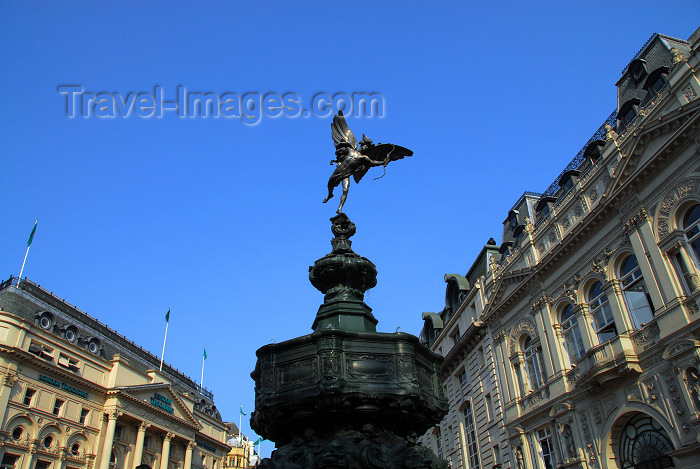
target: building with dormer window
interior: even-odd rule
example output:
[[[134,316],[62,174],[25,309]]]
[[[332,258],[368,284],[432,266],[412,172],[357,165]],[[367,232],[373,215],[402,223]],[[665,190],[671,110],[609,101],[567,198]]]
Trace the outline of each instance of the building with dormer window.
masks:
[[[505,437],[500,443],[510,457],[509,466],[518,469],[625,469],[700,468],[700,160],[700,28],[686,41],[655,33],[624,69],[617,85],[618,105],[568,165],[544,192],[526,192],[507,213],[499,254],[479,284],[484,306],[479,318],[491,343]],[[471,460],[468,450],[459,467],[475,469],[493,467],[482,441],[493,437],[476,423],[473,427],[478,457]],[[424,326],[425,338],[444,342],[449,335],[446,318],[433,318]],[[451,410],[462,405],[463,396],[449,391],[453,376],[443,375]],[[446,441],[444,427],[450,424],[449,416],[440,426],[442,448],[458,443],[468,449],[471,439]],[[472,402],[486,401],[486,390],[472,389]],[[468,356],[472,348],[466,343],[463,350],[450,350],[448,354]],[[474,405],[464,408],[469,421],[477,411]],[[478,363],[479,355],[467,358],[467,363]]]
[[[213,395],[167,363],[159,371],[160,359],[92,317],[30,281],[11,278],[0,285],[0,456],[2,469],[213,469],[223,469],[229,447],[226,443],[227,428],[214,404]]]

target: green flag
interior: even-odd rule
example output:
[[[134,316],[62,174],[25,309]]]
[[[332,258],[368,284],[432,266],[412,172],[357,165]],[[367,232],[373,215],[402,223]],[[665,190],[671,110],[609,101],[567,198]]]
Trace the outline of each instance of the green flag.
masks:
[[[206,348],[204,348],[203,353],[203,359],[206,360],[207,358]]]
[[[243,411],[242,404],[240,406],[240,414],[244,416],[247,416],[247,414]]]
[[[167,323],[169,322],[170,308],[169,308],[165,316],[166,322]]]
[[[259,445],[264,439],[261,437],[259,437],[253,444],[255,445]]]
[[[38,222],[38,219],[35,220],[35,225],[34,225],[27,242],[27,246],[28,248],[31,244],[33,240],[33,238],[35,234]]]

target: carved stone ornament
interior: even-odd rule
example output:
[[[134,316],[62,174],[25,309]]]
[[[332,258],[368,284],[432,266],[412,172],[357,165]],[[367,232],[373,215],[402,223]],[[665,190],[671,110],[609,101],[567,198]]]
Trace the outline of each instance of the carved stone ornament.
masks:
[[[14,385],[18,380],[18,375],[15,373],[8,371],[4,376],[4,384],[10,388],[14,386]]]
[[[604,126],[605,134],[605,140],[609,140],[613,139],[617,137],[617,133],[615,132],[610,124],[606,123]]]
[[[700,186],[695,179],[687,179],[680,182],[672,189],[667,192],[662,198],[656,213],[656,226],[657,236],[661,238],[668,234],[670,230],[670,216],[679,203],[692,194],[697,194]]]
[[[518,340],[523,333],[528,333],[534,341],[538,336],[537,330],[535,322],[532,319],[524,317],[511,330],[509,336],[509,350],[510,356],[517,352]]]
[[[687,101],[690,102],[696,99],[697,98],[697,94],[695,90],[692,86],[693,85],[689,85],[683,90],[683,94]]]
[[[312,430],[307,430],[303,435],[295,436],[291,442],[274,451],[270,459],[264,459],[260,465],[259,469],[301,469],[312,468],[335,469],[357,468],[378,469],[449,469],[448,462],[437,459],[431,451],[419,445],[413,440],[406,440],[390,433],[378,431],[371,425],[365,425],[361,431],[353,430],[341,430],[331,434],[319,434]]]

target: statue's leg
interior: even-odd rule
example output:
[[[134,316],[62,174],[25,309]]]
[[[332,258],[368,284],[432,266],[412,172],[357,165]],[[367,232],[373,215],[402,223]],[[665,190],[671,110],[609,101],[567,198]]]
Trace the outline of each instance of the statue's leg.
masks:
[[[331,178],[328,183],[328,189],[329,193],[327,197],[323,200],[323,203],[325,203],[333,197],[333,191],[336,184],[333,184],[333,178]]]
[[[342,184],[343,191],[341,196],[340,203],[339,207],[337,211],[338,214],[342,213],[342,209],[344,204],[346,200],[349,189],[350,183],[349,177],[343,179]]]

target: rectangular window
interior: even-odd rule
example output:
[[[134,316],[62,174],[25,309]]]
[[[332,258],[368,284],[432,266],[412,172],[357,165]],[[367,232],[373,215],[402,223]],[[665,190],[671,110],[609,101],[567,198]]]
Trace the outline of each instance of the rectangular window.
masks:
[[[27,388],[24,395],[23,404],[26,406],[31,406],[33,398],[36,393],[36,390],[29,388]]]
[[[51,463],[46,461],[42,461],[40,460],[36,462],[35,469],[47,469],[49,468]]]
[[[36,341],[32,340],[29,346],[28,351],[36,356],[45,360],[53,362],[53,348],[47,346]]]
[[[438,426],[434,434],[435,436],[436,446],[437,450],[436,452],[439,459],[443,459],[443,449],[441,433],[440,427]]]
[[[453,343],[454,344],[456,345],[459,341],[461,337],[461,333],[459,327],[457,327],[452,335]]]
[[[467,447],[469,463],[469,469],[480,469],[478,446],[477,445],[475,428],[472,410],[470,401],[466,401],[463,412],[465,425],[465,431],[467,442]]]
[[[545,469],[554,469],[556,462],[555,458],[551,439],[551,435],[549,429],[545,428],[538,431],[537,437],[540,449],[539,455],[544,465]]]
[[[460,385],[464,385],[468,380],[466,369],[462,368],[459,373],[458,376],[458,380]]]
[[[19,456],[14,455],[6,453],[2,456],[2,460],[0,464],[0,469],[13,469],[15,468],[15,464]]]
[[[75,372],[79,370],[78,360],[70,357],[62,353],[59,353],[59,357],[57,363],[58,365]]]
[[[150,448],[151,437],[149,436],[145,436],[144,439],[144,449],[146,449]]]
[[[87,417],[89,413],[89,411],[90,410],[82,408],[81,411],[79,422],[82,426],[83,425],[86,423]]]
[[[492,399],[490,394],[486,394],[485,397],[486,417],[489,422],[493,419],[494,415]]]
[[[481,346],[479,346],[477,350],[477,359],[479,367],[483,367],[485,363],[484,352],[483,347]]]
[[[122,439],[123,435],[123,431],[124,427],[122,426],[116,426],[114,436],[117,439]]]
[[[64,401],[60,399],[56,398],[54,405],[53,412],[52,410],[53,415],[59,416],[64,403]]]
[[[494,468],[499,469],[500,469],[501,465],[501,455],[499,445],[494,445],[493,448],[493,452]]]

